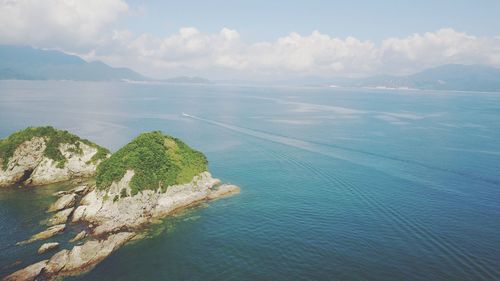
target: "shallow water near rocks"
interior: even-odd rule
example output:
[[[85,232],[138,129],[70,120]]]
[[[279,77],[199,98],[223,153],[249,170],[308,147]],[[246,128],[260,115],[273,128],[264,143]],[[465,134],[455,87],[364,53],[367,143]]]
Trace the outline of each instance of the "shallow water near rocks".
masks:
[[[496,280],[500,279],[500,126],[500,93],[475,93],[282,87],[167,85],[143,85],[122,83],[2,81],[0,85],[0,138],[25,127],[50,124],[115,150],[143,131],[159,130],[179,138],[208,156],[211,173],[225,182],[237,183],[243,189],[239,195],[221,199],[179,214],[153,226],[146,239],[136,241],[120,249],[88,273],[67,280]],[[0,190],[0,277],[53,254],[37,255],[36,251],[42,242],[20,247],[14,244],[45,228],[38,223],[47,217],[45,209],[55,198],[50,194],[66,186],[54,185],[38,188]],[[68,241],[75,234],[69,232],[46,241]]]

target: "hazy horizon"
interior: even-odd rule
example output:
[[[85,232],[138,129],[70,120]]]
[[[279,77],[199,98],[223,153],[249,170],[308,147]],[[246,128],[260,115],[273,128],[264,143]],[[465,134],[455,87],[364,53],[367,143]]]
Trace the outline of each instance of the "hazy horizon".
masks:
[[[479,5],[472,1],[451,1],[408,3],[397,1],[376,2],[362,1],[347,4],[335,1],[315,1],[304,3],[249,1],[234,3],[213,2],[137,1],[114,0],[98,1],[1,1],[0,6],[0,44],[30,46],[42,49],[53,49],[76,55],[88,61],[100,60],[114,67],[127,67],[147,76],[158,78],[181,76],[199,76],[211,79],[276,80],[303,77],[362,77],[385,74],[399,75],[415,73],[428,68],[448,64],[479,64],[500,67],[500,35],[496,27],[500,26],[500,20],[494,12],[500,10],[500,2],[484,1]]]

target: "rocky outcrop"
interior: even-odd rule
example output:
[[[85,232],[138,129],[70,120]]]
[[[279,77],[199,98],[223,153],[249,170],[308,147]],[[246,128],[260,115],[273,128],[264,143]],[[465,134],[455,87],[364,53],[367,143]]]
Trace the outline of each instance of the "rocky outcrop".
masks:
[[[82,185],[78,186],[71,190],[71,192],[72,192],[78,195],[83,195],[87,194],[90,188],[88,185]]]
[[[31,176],[25,183],[28,185],[40,185],[63,181],[69,180],[73,178],[88,177],[95,175],[96,168],[99,163],[92,163],[91,158],[97,153],[97,149],[81,142],[80,141],[79,146],[81,153],[75,152],[75,145],[65,144],[60,145],[59,149],[66,159],[64,167],[58,169],[57,164],[54,160],[44,157],[34,170]]]
[[[42,254],[46,252],[54,249],[58,247],[59,245],[59,243],[57,242],[54,242],[50,243],[45,243],[39,248],[37,252],[40,254]]]
[[[207,198],[211,200],[231,195],[239,192],[240,190],[239,186],[228,184],[224,184],[212,189],[210,193]]]
[[[73,212],[74,208],[70,208],[68,209],[62,210],[58,212],[52,217],[49,219],[47,224],[50,226],[60,224],[65,224],[67,221],[72,212]]]
[[[52,280],[66,276],[77,274],[91,268],[104,259],[121,246],[134,237],[136,233],[128,232],[122,232],[113,234],[102,240],[90,240],[80,246],[76,246],[69,250],[65,249],[60,251],[47,260],[42,261],[15,272],[3,279],[5,281]],[[58,246],[50,245],[47,250]]]
[[[41,274],[42,270],[46,267],[48,260],[44,260],[37,263],[31,265],[25,268],[15,272],[1,280],[5,281],[27,281],[36,280],[37,277]]]
[[[74,193],[75,195],[79,195],[81,196],[87,194],[90,188],[88,185],[84,184],[76,187],[70,190],[68,190],[58,191],[52,194],[57,197],[62,197],[62,196]]]
[[[41,185],[58,182],[80,177],[89,177],[95,175],[96,168],[100,161],[94,163],[90,160],[97,153],[97,149],[82,142],[78,143],[82,153],[75,151],[75,145],[61,144],[59,149],[66,159],[64,166],[60,168],[57,162],[43,155],[46,146],[44,138],[35,138],[24,143],[17,148],[14,154],[10,159],[6,170],[0,169],[0,187],[17,184],[32,185]]]
[[[68,208],[72,208],[75,204],[77,195],[74,193],[70,193],[72,194],[67,194],[62,196],[54,203],[49,207],[48,212],[54,212]]]
[[[85,229],[69,241],[74,242],[86,238],[81,244],[58,252],[49,259],[27,267],[8,276],[5,280],[52,280],[86,271],[105,258],[132,238],[147,225],[180,209],[186,208],[207,200],[215,199],[238,192],[239,188],[234,185],[221,185],[220,180],[212,178],[211,174],[205,171],[208,167],[207,159],[202,153],[192,149],[180,140],[155,131],[141,135],[118,151],[99,166],[96,181],[97,186],[81,185],[71,190],[54,193],[58,198],[47,210],[55,213],[46,223],[53,226],[18,244],[23,244],[51,237],[65,230],[67,221],[76,224],[72,229]],[[107,151],[87,141],[74,142],[76,136],[47,127],[26,129],[7,139],[0,142],[0,157],[7,155],[9,161],[0,160],[8,168],[0,171],[0,185],[7,183],[41,184],[69,179],[76,176],[90,176],[95,172],[97,163],[92,155],[106,156]],[[42,253],[59,246],[58,243],[45,243],[38,251]],[[42,134],[52,136],[50,144],[45,137],[31,137]]]
[[[194,178],[190,183],[179,185],[169,186],[165,192],[150,190],[143,191],[133,196],[123,196],[121,190],[128,190],[130,181],[133,175],[133,171],[129,171],[118,183],[113,183],[109,190],[105,191],[100,191],[95,189],[82,198],[80,206],[75,209],[72,222],[83,222],[97,226],[92,230],[92,234],[99,236],[109,233],[115,232],[122,229],[135,230],[150,222],[154,219],[163,217],[178,209],[186,207],[207,199],[214,199],[223,195],[236,192],[240,189],[236,186],[232,185],[215,186],[221,181],[212,178],[210,173],[206,172],[202,173]],[[115,201],[114,198],[120,198]]]
[[[21,270],[10,275],[4,280],[48,280],[78,273],[87,270],[105,258],[115,250],[134,237],[136,232],[141,231],[143,227],[155,220],[171,214],[177,210],[191,206],[203,201],[215,199],[239,192],[239,186],[225,184],[220,186],[220,180],[212,178],[210,173],[204,172],[193,178],[191,182],[186,184],[169,186],[164,192],[160,190],[144,190],[133,196],[130,195],[130,189],[129,184],[135,172],[129,170],[120,181],[114,182],[108,190],[98,190],[94,187],[89,187],[86,195],[81,198],[79,203],[77,192],[84,195],[83,188],[74,189],[68,194],[63,195],[59,200],[66,202],[75,201],[75,207],[70,220],[74,223],[83,223],[89,227],[90,233],[82,231],[69,241],[74,242],[88,237],[87,241],[79,246],[75,246],[70,250],[61,250],[48,260]],[[24,243],[46,238],[63,231],[65,225],[56,225],[43,232],[35,235],[29,240]],[[25,279],[11,279],[17,277],[27,274]],[[66,209],[55,214],[63,213],[73,209]],[[72,196],[72,200],[66,199],[60,200],[67,196]],[[127,192],[122,192],[123,188]]]
[[[35,137],[30,140],[25,142],[18,146],[13,155],[10,159],[5,170],[0,168],[0,187],[8,186],[27,181],[40,162],[45,158],[43,154],[46,147],[46,144],[44,139],[40,137]],[[0,159],[3,163],[5,159]]]
[[[54,255],[48,262],[42,273],[47,277],[59,277],[76,274],[82,271],[87,270],[111,254],[115,250],[117,249],[135,236],[135,233],[127,232],[120,232],[109,236],[103,240],[90,240],[80,246],[76,246],[71,250],[63,250]]]
[[[86,140],[83,140],[65,131],[60,131],[50,127],[41,127],[37,128],[30,128],[14,133],[11,137],[1,140],[0,151],[0,187],[5,187],[18,184],[34,186],[47,184],[64,181],[72,179],[94,176],[98,165],[106,157],[107,150]]]
[[[86,231],[82,230],[84,231],[79,232],[76,236],[69,241],[69,242],[73,243],[78,241],[86,237],[87,234]]]
[[[62,224],[58,225],[55,225],[41,232],[34,235],[29,239],[21,242],[18,242],[17,245],[21,245],[30,243],[38,240],[42,240],[47,239],[56,235],[64,231],[66,226],[64,225],[66,224]]]

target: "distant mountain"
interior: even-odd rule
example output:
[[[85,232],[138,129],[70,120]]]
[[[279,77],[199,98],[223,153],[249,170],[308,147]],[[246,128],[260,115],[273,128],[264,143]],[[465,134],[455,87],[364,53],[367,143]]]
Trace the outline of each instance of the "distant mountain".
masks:
[[[30,47],[0,45],[0,80],[10,79],[25,80],[72,80],[95,81],[141,80],[149,80],[149,79],[127,68],[116,68],[99,61],[87,62],[77,56],[65,54],[64,52],[35,49]]]
[[[482,65],[471,65],[449,64],[427,69],[414,74],[402,76],[390,75],[381,75],[362,78],[325,77],[311,76],[297,77],[293,79],[273,80],[260,81],[254,80],[215,80],[216,83],[243,85],[267,85],[274,86],[278,85],[285,86],[307,86],[318,87],[316,86],[367,88],[415,89],[430,90],[476,91],[495,92],[500,92],[500,69],[493,67]]]
[[[449,64],[425,70],[412,75],[402,76],[376,76],[359,79],[331,79],[331,84],[340,86],[361,87],[405,88],[432,90],[446,90],[469,91],[500,91],[500,69],[483,65],[469,65]]]
[[[172,83],[178,83],[182,84],[186,83],[193,84],[208,84],[212,83],[211,81],[200,77],[195,77],[182,76],[178,77],[175,77],[167,79],[164,79],[160,80],[161,82]]]

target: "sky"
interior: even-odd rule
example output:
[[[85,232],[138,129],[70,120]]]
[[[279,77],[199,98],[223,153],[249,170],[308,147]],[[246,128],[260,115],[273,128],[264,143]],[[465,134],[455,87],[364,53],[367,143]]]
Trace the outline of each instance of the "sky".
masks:
[[[270,1],[257,0],[249,1],[195,1],[79,0],[0,0],[0,44],[27,45],[44,49],[54,49],[77,55],[89,61],[100,60],[113,66],[128,67],[148,76],[162,78],[185,75],[205,77],[211,79],[247,79],[268,80],[301,77],[358,77],[382,74],[402,75],[417,72],[427,68],[451,63],[480,64],[500,67],[500,1],[477,0],[473,1],[458,0],[410,1],[405,0],[367,1],[356,0],[346,1],[286,1],[282,0]]]

